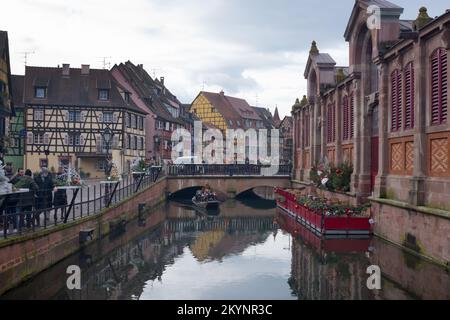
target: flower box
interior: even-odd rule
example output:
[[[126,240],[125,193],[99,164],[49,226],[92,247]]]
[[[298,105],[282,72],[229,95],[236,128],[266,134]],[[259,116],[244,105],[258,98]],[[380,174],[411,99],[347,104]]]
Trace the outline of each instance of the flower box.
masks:
[[[300,223],[307,227],[312,231],[326,235],[367,235],[372,234],[372,226],[370,217],[363,214],[365,208],[334,206],[325,199],[309,198],[299,199],[299,197],[288,191],[279,189],[275,189],[275,194],[278,195],[277,200],[277,206],[286,212]],[[311,199],[310,203],[304,199]]]

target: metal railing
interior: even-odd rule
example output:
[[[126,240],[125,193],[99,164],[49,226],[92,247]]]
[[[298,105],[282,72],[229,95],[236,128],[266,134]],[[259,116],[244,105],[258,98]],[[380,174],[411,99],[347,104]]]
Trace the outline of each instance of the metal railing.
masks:
[[[187,165],[171,165],[167,167],[167,174],[169,177],[192,176],[264,176],[263,168],[268,167],[262,165],[244,164],[210,165],[205,165],[189,164]],[[280,165],[278,171],[274,176],[291,176],[291,165]]]
[[[132,174],[124,176],[122,180],[91,185],[75,189],[63,190],[58,192],[66,191],[66,199],[65,204],[54,206],[54,193],[52,189],[48,192],[52,194],[52,203],[47,205],[39,195],[45,193],[45,190],[39,190],[36,194],[33,192],[9,195],[0,195],[0,237],[6,238],[10,236],[33,232],[54,227],[72,221],[99,214],[104,209],[121,202],[141,191],[146,189],[155,183],[162,175],[161,168],[156,168],[141,174]]]

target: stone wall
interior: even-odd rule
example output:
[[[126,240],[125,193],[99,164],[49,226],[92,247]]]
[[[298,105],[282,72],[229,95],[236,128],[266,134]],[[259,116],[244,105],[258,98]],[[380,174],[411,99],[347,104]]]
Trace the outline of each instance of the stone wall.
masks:
[[[450,267],[450,216],[448,212],[422,207],[413,207],[400,202],[389,200],[372,199],[372,211],[375,221],[374,231],[376,235],[409,249],[423,257],[430,259],[440,264]]]
[[[167,180],[163,178],[147,189],[131,197],[127,200],[101,212],[100,214],[82,219],[47,230],[40,231],[30,235],[26,235],[19,238],[12,238],[0,242],[0,294],[16,286],[21,282],[37,274],[76,252],[82,247],[79,242],[79,234],[80,230],[94,229],[94,240],[99,239],[110,233],[110,223],[120,219],[130,221],[137,217],[138,213],[138,207],[140,203],[145,203],[148,208],[157,205],[166,199]]]

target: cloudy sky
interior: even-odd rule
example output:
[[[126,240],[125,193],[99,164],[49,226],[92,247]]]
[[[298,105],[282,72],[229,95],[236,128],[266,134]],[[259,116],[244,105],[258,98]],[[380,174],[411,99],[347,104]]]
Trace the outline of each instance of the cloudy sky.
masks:
[[[320,50],[331,54],[339,65],[346,65],[348,58],[347,46],[343,38],[345,27],[355,0],[180,0],[131,0],[125,1],[107,0],[0,0],[3,13],[0,23],[0,30],[8,30],[13,73],[24,74],[24,60],[22,52],[34,52],[28,58],[28,65],[43,66],[56,66],[66,62],[77,68],[82,64],[89,64],[94,68],[103,68],[103,59],[112,64],[130,60],[136,64],[142,63],[151,75],[164,76],[169,89],[185,103],[190,103],[200,90],[217,91],[224,90],[227,94],[243,97],[252,105],[268,107],[272,110],[278,105],[282,116],[287,115],[296,98],[304,95],[306,85],[302,75],[311,41],[317,40]],[[405,7],[404,19],[415,19],[419,6],[426,5],[431,16],[441,15],[449,7],[448,0],[396,0],[396,4]]]

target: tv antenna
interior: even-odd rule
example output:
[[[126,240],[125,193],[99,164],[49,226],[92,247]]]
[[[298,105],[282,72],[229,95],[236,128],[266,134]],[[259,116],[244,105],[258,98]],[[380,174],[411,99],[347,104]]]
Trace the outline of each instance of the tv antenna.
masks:
[[[98,57],[101,58],[102,68],[105,70],[109,70],[111,67],[111,63],[109,59],[113,59],[112,58],[111,56],[106,56],[102,57]]]
[[[19,55],[20,53],[23,57],[24,65],[26,68],[28,61],[28,57],[33,54],[35,54],[35,51],[26,51],[22,52],[18,52]]]

